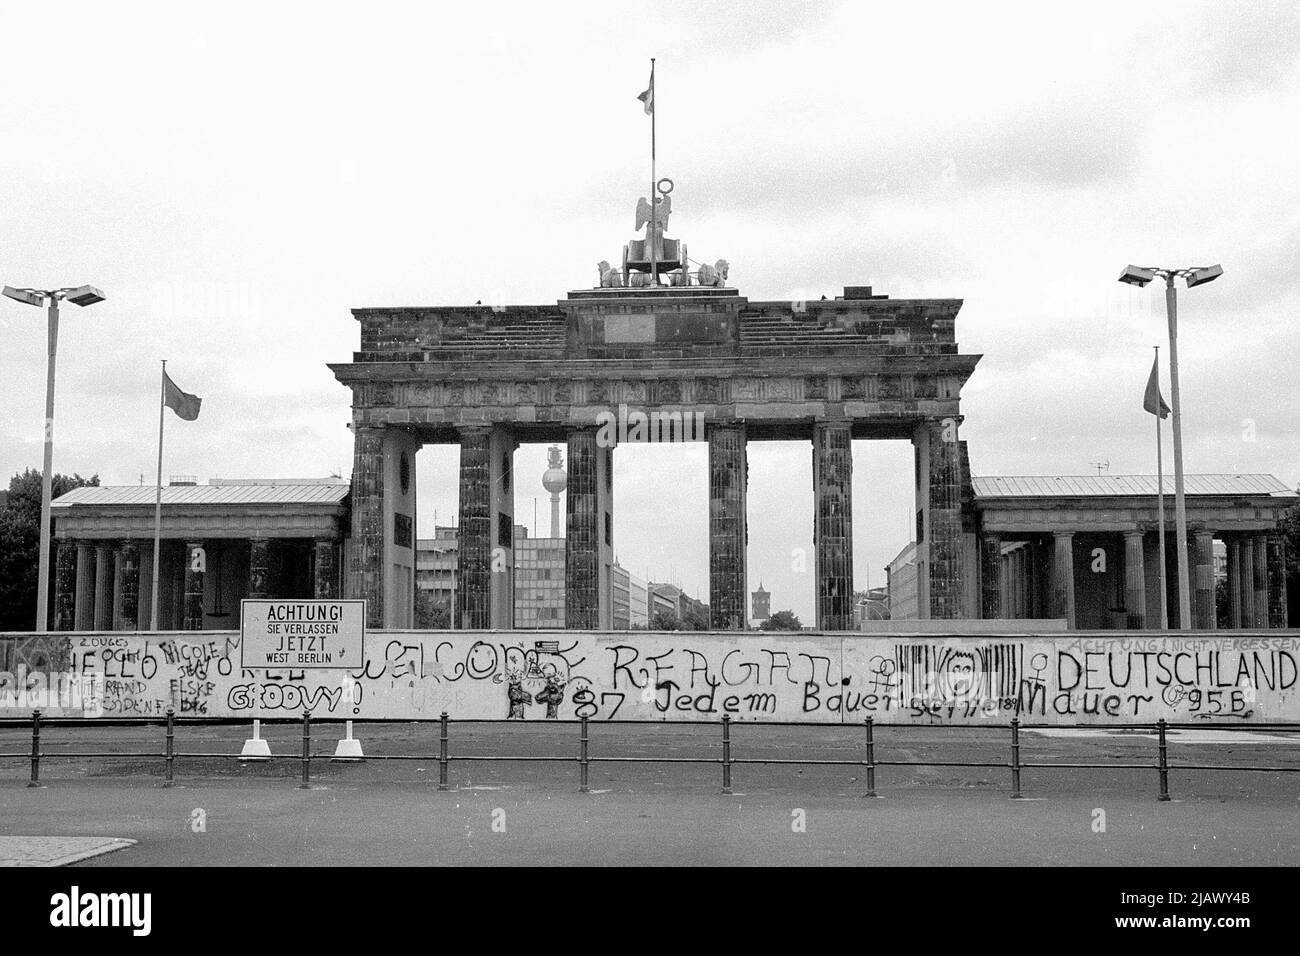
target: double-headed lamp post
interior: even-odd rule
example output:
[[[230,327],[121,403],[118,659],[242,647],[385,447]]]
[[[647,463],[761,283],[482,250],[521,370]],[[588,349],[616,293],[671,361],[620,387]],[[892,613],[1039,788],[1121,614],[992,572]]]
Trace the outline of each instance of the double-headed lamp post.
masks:
[[[1175,277],[1183,276],[1189,289],[1212,281],[1223,274],[1223,268],[1217,264],[1211,266],[1176,269],[1128,265],[1119,278],[1120,282],[1143,287],[1158,276],[1166,280],[1166,302],[1170,350],[1170,378],[1175,478],[1175,505],[1179,616],[1179,629],[1191,629],[1191,607],[1182,449],[1178,354],[1177,349],[1177,310]]]
[[[89,285],[53,290],[3,287],[3,295],[22,303],[38,307],[46,304],[48,317],[48,353],[41,511],[39,538],[39,558],[36,617],[36,632],[48,631],[48,586],[50,570],[50,511],[52,492],[52,459],[55,368],[58,332],[59,302],[65,299],[83,307],[103,301],[105,297],[101,291]]]

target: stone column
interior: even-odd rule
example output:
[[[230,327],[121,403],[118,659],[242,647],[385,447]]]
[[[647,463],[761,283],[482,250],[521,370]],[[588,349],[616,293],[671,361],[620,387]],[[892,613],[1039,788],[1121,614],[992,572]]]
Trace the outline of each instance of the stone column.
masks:
[[[270,539],[263,537],[250,538],[248,599],[263,599],[271,597],[270,590]]]
[[[94,603],[93,630],[105,631],[112,629],[113,571],[113,549],[109,544],[101,543],[96,546],[95,599]]]
[[[186,551],[184,576],[183,617],[182,630],[202,630],[204,623],[204,590],[206,570],[206,552],[202,541],[186,543]]]
[[[920,546],[923,558],[927,607],[922,609],[922,615],[934,619],[954,619],[962,617],[962,570],[961,475],[956,418],[947,418],[923,423],[914,439],[920,452],[918,463],[922,469],[917,505],[924,513]]]
[[[1193,551],[1194,561],[1192,570],[1193,604],[1194,627],[1198,629],[1211,630],[1216,629],[1217,620],[1215,596],[1215,582],[1213,562],[1213,532],[1208,530],[1198,530],[1193,533]]]
[[[459,517],[457,595],[457,627],[464,629],[487,629],[490,625],[491,554],[490,428],[474,428],[461,430],[459,473]]]
[[[458,575],[456,599],[458,628],[513,628],[513,594],[514,564],[512,458],[517,443],[509,431],[499,426],[461,429]]]
[[[1073,550],[1073,532],[1054,532],[1054,556],[1052,568],[1053,617],[1064,618],[1068,629],[1074,629],[1076,625]]]
[[[336,545],[332,539],[316,539],[314,549],[314,595],[316,599],[332,599],[338,597],[335,549]]]
[[[1268,604],[1268,628],[1288,628],[1288,615],[1284,540],[1278,535],[1269,535],[1267,540]]]
[[[1128,629],[1144,629],[1146,625],[1146,573],[1145,569],[1144,534],[1140,531],[1128,531],[1124,533],[1125,557],[1124,561],[1125,573],[1125,605],[1127,610],[1126,625]]]
[[[853,553],[851,499],[852,485],[852,454],[850,425],[846,422],[816,423],[813,436],[814,532],[816,605],[816,625],[819,630],[853,630]]]
[[[1241,606],[1237,626],[1243,629],[1252,629],[1255,625],[1254,545],[1252,536],[1242,535],[1239,539]]]
[[[1236,535],[1225,539],[1227,555],[1227,576],[1228,602],[1227,627],[1235,629],[1240,627],[1242,608],[1241,555],[1241,541]]]
[[[985,620],[1001,619],[1004,615],[1004,609],[1002,605],[1002,560],[1001,554],[1002,540],[1000,535],[984,531],[980,539],[981,618]]]
[[[121,617],[123,570],[122,543],[117,541],[113,549],[113,570],[111,586],[112,592],[112,598],[110,604],[110,618],[108,627],[112,630],[118,630]]]
[[[489,626],[498,629],[514,628],[515,575],[513,457],[519,443],[509,428],[498,425],[493,427],[490,439],[490,462],[489,473],[492,556],[489,603]],[[605,561],[604,601],[607,618],[603,626],[611,626],[612,601],[608,565],[612,563],[612,557]]]
[[[612,449],[600,446],[597,428],[572,429],[568,434],[567,449],[569,475],[566,500],[566,629],[609,629],[612,625],[612,596],[608,581],[608,567],[612,562]]]
[[[76,589],[74,605],[74,629],[78,631],[87,631],[93,629],[94,613],[94,551],[87,541],[78,541],[76,545]]]
[[[716,630],[744,630],[747,619],[746,594],[747,570],[747,443],[744,424],[708,425],[710,584],[710,627]]]
[[[366,625],[370,628],[382,628],[384,624],[384,577],[385,545],[383,429],[354,425],[354,463],[350,494],[352,534],[348,578],[348,597],[366,600]]]
[[[138,624],[140,593],[140,549],[137,541],[129,540],[124,541],[119,551],[120,589],[119,611],[116,626],[118,630],[137,630]]]
[[[1252,535],[1253,565],[1253,587],[1254,593],[1252,627],[1258,629],[1268,629],[1268,564],[1266,536],[1262,534]]]
[[[57,631],[69,631],[75,628],[75,599],[78,580],[77,565],[77,546],[72,542],[58,539],[55,543],[54,610],[53,629]]]

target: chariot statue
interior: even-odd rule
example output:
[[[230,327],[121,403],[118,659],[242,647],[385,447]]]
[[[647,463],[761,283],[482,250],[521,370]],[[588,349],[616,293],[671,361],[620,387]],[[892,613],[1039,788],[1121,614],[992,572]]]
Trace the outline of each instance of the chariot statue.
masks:
[[[729,263],[721,258],[712,265],[703,264],[692,270],[685,242],[665,236],[672,210],[671,194],[673,187],[672,179],[664,178],[653,184],[653,198],[639,197],[635,212],[635,232],[645,231],[645,237],[632,239],[624,245],[621,269],[604,260],[598,263],[599,288],[640,288],[705,286],[725,288],[728,277]]]
[[[646,239],[632,239],[624,246],[623,261],[623,272],[632,285],[654,285],[653,274],[666,275],[686,267],[686,243],[664,237],[671,211],[671,180],[663,179],[656,184],[656,191],[660,193],[652,202],[644,197],[639,198],[636,209],[635,232],[646,227]],[[634,274],[646,275],[650,280],[643,283],[635,281]]]

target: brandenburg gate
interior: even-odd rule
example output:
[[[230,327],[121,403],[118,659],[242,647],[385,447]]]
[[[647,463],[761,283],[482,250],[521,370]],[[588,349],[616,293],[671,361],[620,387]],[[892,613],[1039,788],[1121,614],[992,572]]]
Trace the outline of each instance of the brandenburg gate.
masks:
[[[611,628],[610,576],[616,520],[613,496],[613,444],[638,439],[637,422],[656,421],[709,444],[709,613],[714,630],[743,629],[746,617],[747,445],[754,440],[808,441],[813,458],[816,627],[828,631],[852,629],[853,563],[851,488],[853,439],[909,439],[914,446],[919,581],[922,617],[958,618],[974,582],[964,552],[962,517],[963,450],[958,438],[961,390],[981,356],[960,353],[954,332],[960,299],[894,300],[859,286],[819,301],[751,301],[728,283],[728,264],[697,265],[687,258],[685,242],[666,238],[670,187],[664,179],[653,215],[645,198],[638,205],[637,230],[647,236],[625,244],[621,269],[601,262],[599,286],[572,292],[554,305],[363,308],[352,310],[362,332],[352,362],[330,365],[338,380],[353,390],[354,461],[345,596],[368,599],[368,627],[409,629],[413,624],[416,531],[415,457],[424,443],[459,445],[459,582],[456,621],[465,629],[513,626],[513,453],[520,441],[566,442],[569,474],[566,507],[566,625],[571,629]]]

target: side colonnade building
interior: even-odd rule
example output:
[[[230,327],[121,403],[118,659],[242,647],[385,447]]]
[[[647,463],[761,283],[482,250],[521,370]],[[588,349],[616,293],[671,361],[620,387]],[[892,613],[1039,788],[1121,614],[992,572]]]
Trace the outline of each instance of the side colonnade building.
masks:
[[[159,629],[164,630],[223,630],[239,628],[240,601],[244,598],[330,598],[339,596],[344,556],[349,486],[344,481],[212,479],[206,486],[184,481],[163,487],[159,574]],[[152,486],[78,487],[51,504],[55,523],[54,629],[84,631],[149,630],[151,617],[156,489]]]
[[[980,542],[981,618],[1063,618],[1068,628],[1160,629],[1161,625],[1159,526],[1156,476],[1045,476],[1041,477],[975,477],[972,483]],[[1185,487],[1193,629],[1208,630],[1217,628],[1213,541],[1223,541],[1227,557],[1228,627],[1240,630],[1289,627],[1284,542],[1278,530],[1282,513],[1300,502],[1296,492],[1269,474],[1186,475]],[[1170,627],[1184,626],[1178,619],[1176,543],[1173,520],[1173,477],[1165,476],[1167,613]]]

